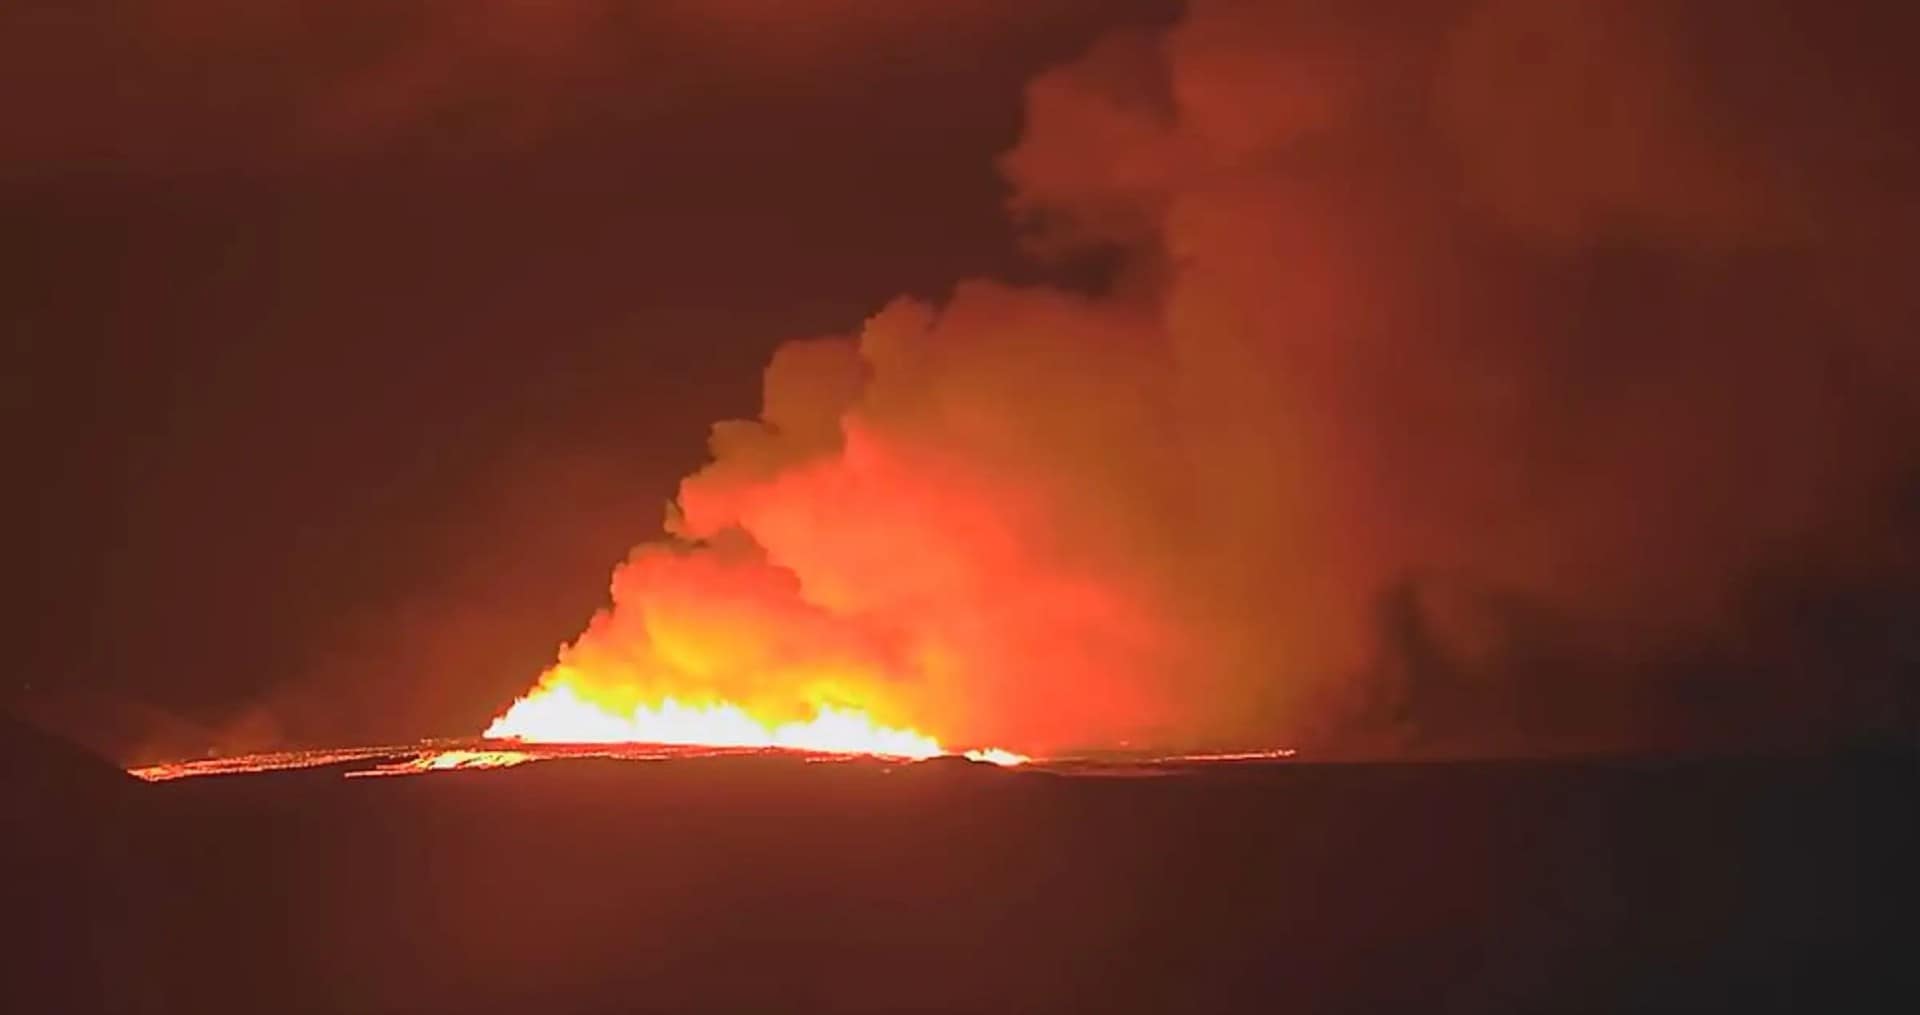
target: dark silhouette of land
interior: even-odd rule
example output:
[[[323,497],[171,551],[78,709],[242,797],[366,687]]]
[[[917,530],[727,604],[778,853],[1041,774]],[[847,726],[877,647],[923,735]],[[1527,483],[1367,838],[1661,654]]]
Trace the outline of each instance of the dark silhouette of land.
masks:
[[[1918,854],[1912,755],[1726,760],[1361,765],[1233,764],[1153,777],[1072,776],[962,764],[812,764],[777,756],[644,763],[582,760],[401,778],[348,780],[327,769],[140,784],[51,742],[6,730],[7,902],[13,938],[4,972],[13,1012],[855,1011],[1916,1011],[1913,860]]]

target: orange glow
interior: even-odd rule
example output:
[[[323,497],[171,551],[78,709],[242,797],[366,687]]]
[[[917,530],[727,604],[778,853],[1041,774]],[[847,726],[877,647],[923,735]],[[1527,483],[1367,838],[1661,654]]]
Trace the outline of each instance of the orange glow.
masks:
[[[1172,755],[1160,757],[1153,760],[1161,763],[1255,761],[1282,760],[1294,758],[1297,754],[1295,749],[1278,748],[1227,752]]]
[[[397,749],[390,747],[358,747],[336,749],[283,751],[244,755],[165,762],[128,768],[129,774],[145,782],[165,782],[196,776],[262,773],[365,762],[391,755]]]
[[[1032,760],[1027,756],[999,748],[971,749],[961,753],[968,760],[1006,766],[1012,766],[1024,764]]]
[[[189,777],[293,771],[327,766],[371,765],[366,768],[349,768],[341,774],[347,777],[411,774],[462,769],[510,767],[539,759],[527,752],[486,747],[455,746],[444,743],[412,746],[380,746],[295,750],[168,762],[127,768],[128,774],[147,782],[166,782]]]
[[[584,698],[564,670],[557,670],[531,692],[515,702],[485,730],[484,737],[538,743],[635,743],[750,748],[775,748],[836,754],[923,759],[951,754],[938,740],[919,731],[883,726],[862,710],[842,706],[820,705],[811,719],[771,722],[758,718],[739,705],[723,702],[688,704],[668,695],[654,704],[636,703],[628,710]],[[1018,765],[1030,759],[1013,752],[994,748],[963,752],[968,759],[1002,765]]]
[[[513,767],[534,760],[533,756],[522,750],[463,749],[427,750],[411,758],[382,764],[371,768],[343,773],[347,778],[419,774],[425,772]]]

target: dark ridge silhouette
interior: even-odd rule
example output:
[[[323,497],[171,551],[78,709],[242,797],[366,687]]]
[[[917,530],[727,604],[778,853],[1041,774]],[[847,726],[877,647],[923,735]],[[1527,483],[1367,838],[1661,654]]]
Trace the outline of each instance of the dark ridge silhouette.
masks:
[[[56,798],[66,801],[83,801],[99,805],[115,802],[138,785],[137,781],[111,762],[18,718],[0,713],[0,800],[10,806]]]
[[[130,851],[144,833],[145,823],[137,812],[142,784],[111,763],[14,716],[0,715],[0,867],[0,907],[10,923],[9,943],[0,953],[0,980],[30,999],[41,984],[49,991],[44,1011],[136,1010],[115,1003],[106,986],[139,955],[126,921],[140,893],[124,879],[132,871]]]
[[[1146,779],[999,769],[961,764],[812,763],[769,755],[649,762],[574,760],[396,778],[344,779],[331,770],[206,777],[138,787],[137,806],[92,810],[75,796],[35,820],[99,829],[93,845],[10,861],[13,921],[28,943],[6,953],[8,994],[21,1011],[261,1012],[972,1011],[1912,1011],[1920,997],[1911,969],[1918,827],[1911,752],[1834,757],[1318,765],[1287,762],[1175,766]]]

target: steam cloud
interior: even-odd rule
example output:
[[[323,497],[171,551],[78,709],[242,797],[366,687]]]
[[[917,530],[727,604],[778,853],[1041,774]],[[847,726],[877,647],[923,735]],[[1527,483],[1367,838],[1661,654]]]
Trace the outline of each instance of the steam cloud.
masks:
[[[768,365],[761,419],[715,426],[711,464],[684,481],[663,541],[641,546],[613,578],[614,603],[562,656],[563,667],[638,695],[697,687],[770,706],[845,696],[959,742],[1048,751],[1087,746],[1294,745],[1326,751],[1483,750],[1837,736],[1910,724],[1916,648],[1894,633],[1912,615],[1915,335],[1916,124],[1889,99],[1908,79],[1884,27],[1811,3],[1751,4],[1730,24],[1704,7],[1511,0],[1384,7],[1200,1],[1168,34],[1119,34],[1031,84],[1025,135],[1001,163],[1038,257],[1108,259],[1115,268],[1099,292],[967,281],[939,306],[902,299],[853,336],[791,342]],[[1830,653],[1837,624],[1852,655]]]

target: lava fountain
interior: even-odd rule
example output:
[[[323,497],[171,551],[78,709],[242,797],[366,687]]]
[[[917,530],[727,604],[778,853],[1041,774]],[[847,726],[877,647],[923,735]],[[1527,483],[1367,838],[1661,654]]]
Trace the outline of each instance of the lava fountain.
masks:
[[[829,754],[924,759],[953,754],[936,739],[920,731],[883,726],[861,709],[822,704],[810,719],[776,722],[758,718],[741,706],[727,702],[686,703],[670,696],[653,703],[636,703],[627,708],[586,697],[563,669],[556,669],[540,685],[518,699],[488,726],[485,738],[536,743],[629,743],[714,747],[784,749]],[[988,748],[957,752],[970,760],[1015,766],[1031,759],[1004,749]]]

